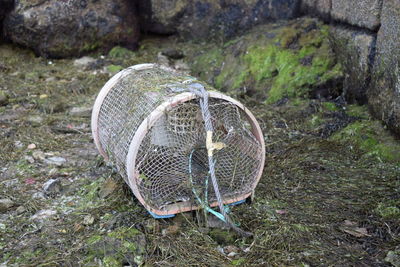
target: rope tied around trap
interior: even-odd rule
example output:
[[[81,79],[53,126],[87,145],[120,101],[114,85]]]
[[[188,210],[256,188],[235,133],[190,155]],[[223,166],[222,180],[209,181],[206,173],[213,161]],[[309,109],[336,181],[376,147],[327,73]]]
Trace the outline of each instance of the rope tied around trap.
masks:
[[[213,154],[214,150],[220,150],[227,146],[226,144],[219,142],[214,143],[212,140],[213,135],[213,131],[212,119],[208,104],[209,96],[208,92],[202,84],[198,83],[192,83],[191,85],[185,88],[173,88],[174,91],[186,91],[190,92],[194,94],[200,98],[199,102],[206,132],[206,145],[208,157],[209,172],[219,207],[220,213],[216,212],[209,207],[208,203],[201,200],[193,186],[192,186],[192,190],[195,195],[197,200],[202,206],[205,210],[211,213],[223,221],[236,232],[245,237],[252,236],[252,232],[247,232],[239,228],[231,219],[227,214],[227,210],[224,205],[223,202],[215,172],[215,168],[216,162],[213,158]],[[192,157],[194,150],[192,150],[189,159],[189,174],[192,185],[193,184],[191,171]],[[207,198],[208,179],[208,175],[206,178],[206,184],[207,186],[205,195]]]

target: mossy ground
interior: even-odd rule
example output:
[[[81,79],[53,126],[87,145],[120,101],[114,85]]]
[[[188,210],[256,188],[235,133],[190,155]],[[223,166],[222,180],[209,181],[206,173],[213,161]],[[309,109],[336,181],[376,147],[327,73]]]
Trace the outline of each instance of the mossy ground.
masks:
[[[141,50],[131,53],[113,53],[104,57],[92,54],[98,61],[96,67],[82,70],[73,65],[73,60],[49,60],[35,57],[31,52],[6,45],[0,45],[0,61],[4,66],[0,72],[0,86],[9,96],[9,103],[0,109],[0,162],[1,166],[0,194],[15,201],[15,206],[0,216],[0,263],[19,266],[118,266],[143,263],[147,266],[357,266],[383,266],[387,251],[392,250],[399,244],[400,224],[400,192],[398,142],[376,121],[372,120],[364,108],[292,96],[276,104],[266,104],[253,97],[243,100],[260,121],[265,136],[267,155],[265,170],[252,202],[233,207],[232,216],[245,229],[253,232],[255,237],[244,239],[224,229],[206,229],[196,219],[196,213],[185,213],[168,220],[154,220],[133,197],[116,173],[98,157],[90,135],[90,118],[86,116],[71,116],[68,111],[74,106],[91,106],[98,91],[109,78],[109,74],[99,70],[111,65],[126,67],[133,64],[155,61],[160,50],[171,47],[182,47],[186,55],[210,48],[198,44],[180,43],[175,39],[143,39]],[[64,188],[60,194],[46,198],[33,198],[34,193],[40,192],[43,183],[52,178],[59,178]],[[37,150],[67,158],[67,162],[61,167],[50,166],[37,159],[32,162],[30,158]],[[32,215],[43,209],[55,210],[57,214],[42,222],[31,220]],[[240,250],[233,258],[222,254],[217,248],[233,244]],[[357,236],[344,227],[348,220],[358,227],[366,229],[366,233]],[[203,61],[218,63],[221,59],[216,55]],[[26,148],[31,142],[38,146],[33,151]],[[106,190],[111,184],[115,187],[109,195]],[[88,215],[94,220],[88,224],[85,219]],[[23,211],[16,211],[19,206],[25,207]]]

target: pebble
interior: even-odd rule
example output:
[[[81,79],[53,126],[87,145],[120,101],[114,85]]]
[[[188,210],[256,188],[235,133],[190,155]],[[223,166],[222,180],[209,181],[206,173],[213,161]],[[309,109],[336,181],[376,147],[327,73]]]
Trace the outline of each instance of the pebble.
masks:
[[[232,252],[238,253],[240,251],[238,247],[231,245],[227,245],[229,246],[225,246],[223,249],[226,254],[228,254]]]
[[[32,150],[36,148],[37,147],[36,144],[32,144],[34,143],[30,144],[26,147],[30,150]]]
[[[27,121],[33,124],[39,125],[37,124],[42,124],[44,120],[43,117],[36,115],[31,115],[33,116],[29,116],[27,119]]]
[[[66,163],[66,159],[62,157],[54,156],[52,157],[50,157],[46,159],[44,159],[44,162],[49,165],[61,166],[65,164]]]
[[[234,252],[230,252],[227,256],[229,257],[233,257],[237,255],[239,253]]]
[[[34,159],[43,161],[45,160],[45,156],[44,152],[41,151],[41,150],[37,150],[33,152],[32,155],[32,156]]]
[[[83,224],[87,226],[90,225],[92,225],[94,223],[95,219],[92,215],[88,214],[90,215],[86,215],[83,220]]]
[[[46,195],[56,194],[57,193],[61,192],[62,188],[61,181],[58,179],[50,179],[45,183],[44,183],[42,188]]]
[[[14,142],[14,146],[17,148],[21,148],[24,147],[23,143],[20,141],[18,140]]]
[[[17,214],[21,214],[25,212],[26,210],[27,209],[23,206],[19,206],[18,208],[17,206],[16,212]]]
[[[32,197],[34,199],[46,199],[46,198],[43,192],[37,192],[33,194]]]
[[[57,214],[57,211],[48,209],[49,210],[40,210],[31,217],[30,219],[34,221],[42,221]]]
[[[0,199],[0,212],[3,213],[10,209],[13,205],[14,207],[14,202],[11,200],[7,198],[3,198],[5,199]]]
[[[91,117],[92,109],[92,107],[73,107],[69,112],[69,113],[71,116],[82,117]]]
[[[25,154],[24,159],[31,164],[33,164],[35,161],[33,157],[32,156],[28,156],[26,155]]]
[[[48,77],[48,79],[47,77],[45,81],[47,82],[51,82],[56,81],[56,78],[54,77]]]
[[[93,57],[84,56],[84,57],[74,60],[74,63],[73,63],[75,67],[86,68],[90,66],[92,64],[96,62],[96,59],[92,58]]]

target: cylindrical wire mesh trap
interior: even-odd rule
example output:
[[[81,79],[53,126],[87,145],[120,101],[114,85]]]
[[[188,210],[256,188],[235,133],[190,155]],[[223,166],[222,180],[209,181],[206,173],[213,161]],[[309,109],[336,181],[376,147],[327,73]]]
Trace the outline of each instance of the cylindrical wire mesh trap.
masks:
[[[206,183],[208,175],[208,163],[206,145],[206,134],[198,98],[189,89],[196,84],[202,83],[209,92],[209,108],[214,129],[213,141],[225,143],[225,148],[214,152],[215,170],[224,204],[239,202],[247,198],[254,190],[261,176],[265,158],[265,152],[263,136],[260,128],[252,113],[237,101],[216,91],[192,77],[183,75],[156,64],[140,64],[123,70],[110,79],[102,89],[97,98],[92,113],[92,131],[96,146],[105,159],[114,164],[139,201],[152,213],[159,216],[170,215],[199,208],[199,203],[195,200],[194,190],[213,207],[217,205],[215,194],[211,183]]]

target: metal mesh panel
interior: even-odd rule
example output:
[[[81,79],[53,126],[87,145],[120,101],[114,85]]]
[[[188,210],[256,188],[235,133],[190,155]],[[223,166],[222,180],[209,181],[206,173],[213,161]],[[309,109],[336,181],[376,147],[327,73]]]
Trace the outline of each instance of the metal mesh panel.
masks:
[[[183,201],[187,201],[197,206],[194,200],[193,187],[204,198],[207,191],[208,201],[216,201],[211,182],[206,186],[206,180],[208,176],[208,166],[207,151],[205,147],[206,136],[198,98],[180,104],[165,112],[148,130],[140,145],[134,165],[139,174],[137,182],[139,191],[147,204],[154,209],[164,210],[168,205]],[[99,112],[98,123],[99,139],[101,146],[124,179],[129,184],[127,177],[126,160],[130,144],[140,124],[161,104],[177,94],[171,88],[189,86],[182,82],[189,78],[157,68],[147,70],[131,71],[125,75],[113,86],[104,99]],[[262,147],[252,133],[250,124],[245,113],[234,104],[225,100],[211,98],[209,104],[214,130],[213,141],[226,143],[226,148],[213,153],[216,161],[216,175],[223,198],[236,198],[251,192],[262,164]],[[189,178],[189,164],[192,170],[192,182]]]

